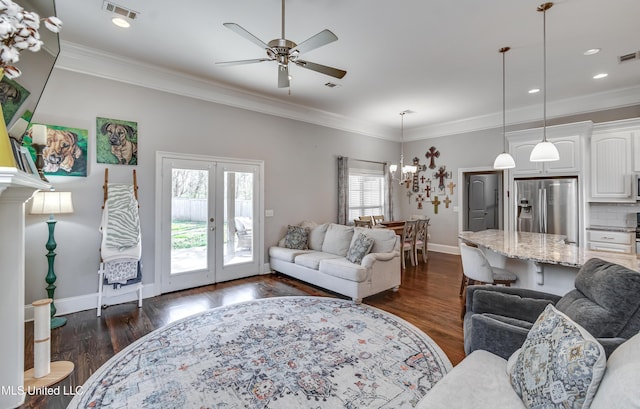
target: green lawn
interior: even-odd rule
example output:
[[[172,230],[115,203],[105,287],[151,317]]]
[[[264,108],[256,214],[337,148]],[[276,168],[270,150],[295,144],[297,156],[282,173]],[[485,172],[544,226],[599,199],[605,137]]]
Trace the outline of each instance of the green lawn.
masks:
[[[207,244],[206,240],[207,234],[207,223],[203,221],[202,222],[192,221],[174,221],[172,224],[172,249],[182,249],[206,246]],[[224,243],[227,243],[227,238],[226,229],[227,225],[225,221],[224,228]]]
[[[207,244],[206,240],[207,236],[207,226],[206,222],[184,221],[174,221],[172,224],[172,249],[181,249],[206,246]]]

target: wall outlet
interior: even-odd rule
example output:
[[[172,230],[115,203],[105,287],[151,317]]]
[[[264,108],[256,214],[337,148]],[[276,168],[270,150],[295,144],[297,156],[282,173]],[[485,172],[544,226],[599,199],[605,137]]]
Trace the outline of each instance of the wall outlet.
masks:
[[[430,237],[430,233],[427,233],[427,239],[428,239],[432,238]]]

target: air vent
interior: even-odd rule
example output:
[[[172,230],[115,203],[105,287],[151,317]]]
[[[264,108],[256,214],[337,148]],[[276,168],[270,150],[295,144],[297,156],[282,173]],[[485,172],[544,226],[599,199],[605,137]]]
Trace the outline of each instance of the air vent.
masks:
[[[335,83],[329,82],[325,83],[324,85],[327,87],[331,88],[338,87],[339,85]]]
[[[102,10],[127,18],[131,20],[135,20],[139,16],[139,12],[124,7],[105,0],[103,4]]]
[[[618,57],[619,63],[623,63],[640,59],[640,51],[636,52],[623,55]]]

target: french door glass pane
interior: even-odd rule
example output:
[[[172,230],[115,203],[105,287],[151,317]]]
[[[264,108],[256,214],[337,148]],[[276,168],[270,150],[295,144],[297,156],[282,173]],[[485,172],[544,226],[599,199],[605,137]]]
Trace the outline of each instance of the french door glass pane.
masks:
[[[208,234],[207,230],[208,206],[208,180],[209,174],[208,170],[181,169],[173,168],[172,173],[171,231],[171,274],[175,274],[190,271],[206,269],[207,265]]]
[[[254,252],[253,223],[254,217],[253,213],[254,205],[254,173],[244,172],[224,171],[224,266],[228,265],[249,262],[253,262]]]

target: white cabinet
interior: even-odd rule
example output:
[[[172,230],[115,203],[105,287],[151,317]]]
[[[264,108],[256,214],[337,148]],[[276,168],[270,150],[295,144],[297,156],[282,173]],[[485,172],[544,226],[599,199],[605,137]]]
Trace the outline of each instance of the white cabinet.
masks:
[[[622,232],[602,231],[593,230],[588,232],[587,243],[587,249],[595,251],[604,251],[628,254],[633,254],[635,245],[635,234],[633,233]]]
[[[637,134],[640,134],[640,121],[636,120],[607,123],[595,128],[590,143],[591,152],[590,173],[590,192],[589,197],[591,202],[636,202],[636,190],[633,185],[635,179],[634,171],[640,164],[640,157],[634,161],[634,151],[638,149],[638,143],[634,143]]]
[[[547,127],[547,140],[554,143],[559,152],[560,160],[551,162],[531,162],[529,159],[531,152],[537,143],[541,142],[543,138],[543,128],[512,132],[507,134],[510,152],[514,158],[516,166],[512,171],[513,176],[517,177],[528,176],[557,175],[571,175],[580,173],[582,169],[582,142],[590,133],[592,125],[590,121],[572,124]]]

